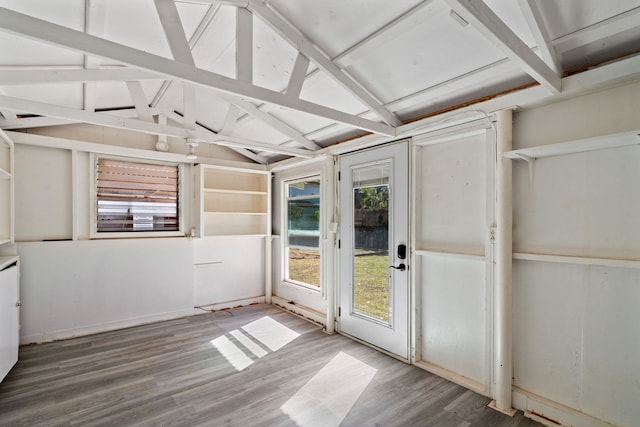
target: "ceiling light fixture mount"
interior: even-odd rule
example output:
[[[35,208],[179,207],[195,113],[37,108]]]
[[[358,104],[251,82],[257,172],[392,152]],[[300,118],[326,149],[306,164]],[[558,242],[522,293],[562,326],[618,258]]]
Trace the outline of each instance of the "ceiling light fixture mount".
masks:
[[[188,148],[188,150],[186,155],[187,159],[193,160],[197,159],[197,155],[195,152],[196,147],[198,146],[198,142],[195,139],[189,138],[186,139],[186,144]]]

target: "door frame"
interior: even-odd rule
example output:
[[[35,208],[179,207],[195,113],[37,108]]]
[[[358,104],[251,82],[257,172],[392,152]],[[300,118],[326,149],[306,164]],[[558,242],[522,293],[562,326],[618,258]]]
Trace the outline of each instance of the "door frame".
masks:
[[[339,224],[339,229],[336,255],[335,260],[335,276],[336,280],[333,306],[335,307],[336,331],[341,334],[349,337],[365,345],[372,347],[381,352],[404,362],[411,363],[415,361],[415,344],[416,340],[415,319],[415,288],[414,284],[415,270],[415,257],[413,248],[414,236],[414,213],[415,199],[413,170],[415,170],[414,155],[415,148],[411,137],[375,146],[344,153],[337,156],[336,167],[338,179],[336,179],[336,192],[337,220]],[[341,285],[342,275],[342,258],[340,244],[344,236],[342,229],[341,219],[343,207],[341,202],[342,190],[342,183],[340,179],[340,158],[358,153],[371,151],[395,145],[406,144],[407,161],[405,166],[407,178],[406,221],[406,239],[407,253],[405,262],[408,266],[407,273],[406,308],[406,357],[394,353],[346,332],[342,330],[341,317],[339,311],[343,289]],[[396,252],[395,242],[388,250]],[[399,166],[394,163],[394,168]]]

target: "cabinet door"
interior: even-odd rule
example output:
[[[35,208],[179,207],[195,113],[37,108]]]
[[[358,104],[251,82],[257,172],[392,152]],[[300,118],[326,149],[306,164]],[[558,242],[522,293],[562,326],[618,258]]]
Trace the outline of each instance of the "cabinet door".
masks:
[[[18,266],[13,266],[0,272],[0,380],[1,382],[18,360],[19,332],[19,309],[16,304],[19,300],[18,291]]]

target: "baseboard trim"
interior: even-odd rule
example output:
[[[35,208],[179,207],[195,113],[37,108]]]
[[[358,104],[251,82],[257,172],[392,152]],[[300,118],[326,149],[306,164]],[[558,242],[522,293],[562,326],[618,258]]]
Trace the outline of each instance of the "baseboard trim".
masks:
[[[615,427],[615,425],[561,404],[547,399],[517,387],[513,387],[512,395],[513,406],[523,411],[526,417],[530,418],[548,427],[569,426],[594,427]]]
[[[272,304],[292,313],[322,325],[326,325],[326,315],[313,309],[303,305],[297,304],[291,304],[289,300],[273,295],[272,298]]]
[[[191,308],[189,309],[179,310],[150,315],[84,326],[73,328],[50,331],[34,334],[22,335],[20,338],[20,346],[26,345],[36,344],[79,337],[82,336],[111,331],[151,323],[169,320],[202,313],[202,312]]]

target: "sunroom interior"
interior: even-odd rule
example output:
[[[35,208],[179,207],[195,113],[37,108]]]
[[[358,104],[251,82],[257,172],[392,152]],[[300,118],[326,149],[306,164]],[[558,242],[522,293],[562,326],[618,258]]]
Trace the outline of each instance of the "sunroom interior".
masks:
[[[488,397],[498,412],[522,411],[546,425],[631,426],[640,425],[640,310],[640,45],[640,1],[444,0],[361,1],[255,0],[0,0],[0,269],[3,377],[17,361],[18,346],[49,342],[255,304],[272,304],[321,326],[328,334],[340,333]]]

